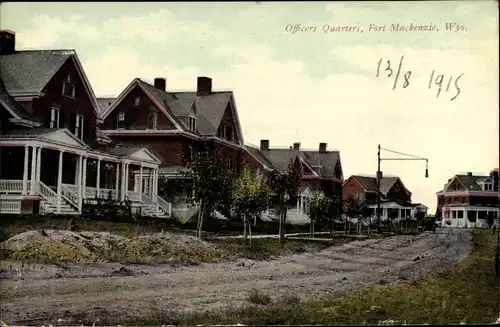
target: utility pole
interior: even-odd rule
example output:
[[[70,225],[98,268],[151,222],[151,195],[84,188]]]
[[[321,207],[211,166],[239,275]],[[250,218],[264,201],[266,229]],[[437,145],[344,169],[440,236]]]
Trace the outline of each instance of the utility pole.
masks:
[[[380,234],[380,224],[381,216],[380,207],[381,203],[380,188],[380,184],[382,176],[381,175],[381,160],[380,153],[381,147],[379,143],[378,147],[377,158],[378,165],[377,172],[377,214],[376,212],[377,218],[377,233]]]
[[[398,161],[402,160],[419,161],[426,161],[425,177],[428,178],[429,174],[428,173],[428,159],[426,158],[420,157],[413,155],[395,151],[387,149],[381,148],[380,144],[378,145],[377,160],[378,164],[376,177],[377,181],[377,214],[376,212],[377,220],[377,233],[380,234],[381,208],[380,209],[381,201],[381,194],[380,185],[382,177],[381,164],[381,160],[388,161]],[[406,156],[411,158],[381,158],[381,150],[397,154]]]

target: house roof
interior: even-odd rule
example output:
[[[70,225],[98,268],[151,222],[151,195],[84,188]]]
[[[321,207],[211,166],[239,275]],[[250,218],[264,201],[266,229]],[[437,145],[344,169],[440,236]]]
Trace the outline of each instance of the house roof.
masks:
[[[75,50],[27,50],[23,51],[17,51],[12,54],[0,56],[0,73],[8,93],[13,96],[22,95],[32,95],[40,93],[44,87],[50,80],[63,64],[70,56],[75,54]]]
[[[262,156],[263,156],[273,169],[281,173],[285,173],[289,170],[289,165],[294,161],[298,154],[298,151],[293,149],[270,149],[266,151],[260,151]]]
[[[35,120],[33,116],[21,105],[13,98],[9,95],[5,87],[2,77],[0,75],[0,103],[6,110],[12,114],[13,118],[23,119],[33,121]]]
[[[356,175],[351,176],[356,179],[363,187],[368,192],[377,192],[377,181],[376,177],[372,177]],[[382,177],[380,181],[380,193],[386,195],[394,184],[400,177]]]
[[[322,169],[320,170],[315,170],[318,174],[324,177],[331,178],[335,177],[335,169],[336,165],[340,162],[340,155],[339,151],[328,151],[324,153],[320,153],[317,151],[300,151],[301,156],[310,166],[314,168],[321,165]]]
[[[103,112],[111,105],[111,104],[115,99],[116,98],[98,98],[96,99],[102,113]]]
[[[485,176],[463,175],[456,175],[456,178],[460,180],[467,190],[472,191],[482,191],[482,189],[479,183],[489,179],[489,176]]]

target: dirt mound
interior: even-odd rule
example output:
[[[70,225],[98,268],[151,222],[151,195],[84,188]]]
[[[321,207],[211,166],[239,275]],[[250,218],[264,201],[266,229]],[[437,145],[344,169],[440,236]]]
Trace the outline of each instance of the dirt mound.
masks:
[[[158,259],[162,261],[170,260],[187,259],[205,261],[211,260],[217,256],[217,252],[213,246],[192,236],[166,233],[161,233],[130,238],[126,238],[106,232],[77,232],[62,230],[43,230],[41,231],[29,231],[16,235],[1,243],[0,248],[8,259],[26,261],[71,261],[75,262],[122,261],[148,261],[152,259]]]

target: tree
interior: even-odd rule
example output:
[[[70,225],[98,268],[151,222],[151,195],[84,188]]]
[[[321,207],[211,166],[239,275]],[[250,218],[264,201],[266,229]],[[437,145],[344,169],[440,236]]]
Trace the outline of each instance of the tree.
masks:
[[[368,216],[368,206],[365,200],[360,198],[351,196],[345,201],[344,206],[344,213],[346,216],[346,220],[354,218],[357,218],[358,235],[361,233],[361,220]]]
[[[425,209],[421,207],[416,207],[414,214],[414,218],[416,218],[417,222],[417,226],[419,226],[425,223],[427,215],[427,213]]]
[[[230,195],[232,180],[232,174],[227,170],[223,156],[218,152],[209,148],[205,148],[204,150],[194,153],[192,158],[187,164],[187,171],[181,173],[182,177],[188,185],[189,190],[186,199],[190,205],[199,207],[197,226],[197,237],[202,238],[203,220],[207,213],[212,213],[222,201]]]
[[[319,222],[326,226],[330,226],[330,232],[333,237],[335,222],[339,215],[340,210],[339,209],[340,198],[336,197],[327,197],[322,193],[318,193],[314,199],[310,203],[309,211],[309,215],[311,219],[311,237],[314,237],[314,223]]]
[[[492,229],[493,223],[494,225],[495,219],[494,212],[490,212],[492,211],[488,212],[487,219],[487,223],[490,229],[491,227]]]
[[[244,243],[246,243],[247,237],[247,227],[251,245],[251,218],[257,219],[255,218],[268,208],[270,201],[271,189],[269,184],[264,176],[254,176],[249,169],[245,169],[241,175],[235,180],[233,187],[233,206],[235,214],[242,217],[244,224]]]
[[[280,245],[283,246],[285,239],[285,233],[286,213],[288,206],[288,201],[293,198],[296,197],[300,183],[300,178],[294,168],[294,164],[290,163],[288,169],[285,173],[280,173],[275,171],[271,172],[269,180],[271,188],[274,194],[274,205],[278,207],[279,217],[279,235]]]

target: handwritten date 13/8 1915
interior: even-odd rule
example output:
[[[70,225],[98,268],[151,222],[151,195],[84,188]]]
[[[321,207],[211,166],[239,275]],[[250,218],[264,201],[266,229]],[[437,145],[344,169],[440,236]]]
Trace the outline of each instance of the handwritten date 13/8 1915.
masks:
[[[443,74],[437,74],[434,69],[430,74],[428,86],[429,90],[436,89],[436,99],[441,95],[442,91],[449,92],[450,88],[454,88],[456,92],[454,96],[450,98],[450,102],[454,100],[458,97],[461,92],[459,81],[464,74],[463,73],[456,77],[450,76],[448,77]],[[394,74],[394,79],[393,90],[397,87],[400,74],[404,73],[403,77],[404,79],[402,87],[406,88],[411,85],[410,81],[412,70],[402,71],[404,56],[401,56],[398,68],[395,73],[392,67],[390,59],[385,61],[382,57],[377,63],[377,70],[376,77],[378,78],[382,71],[387,73],[387,77],[391,78]]]

